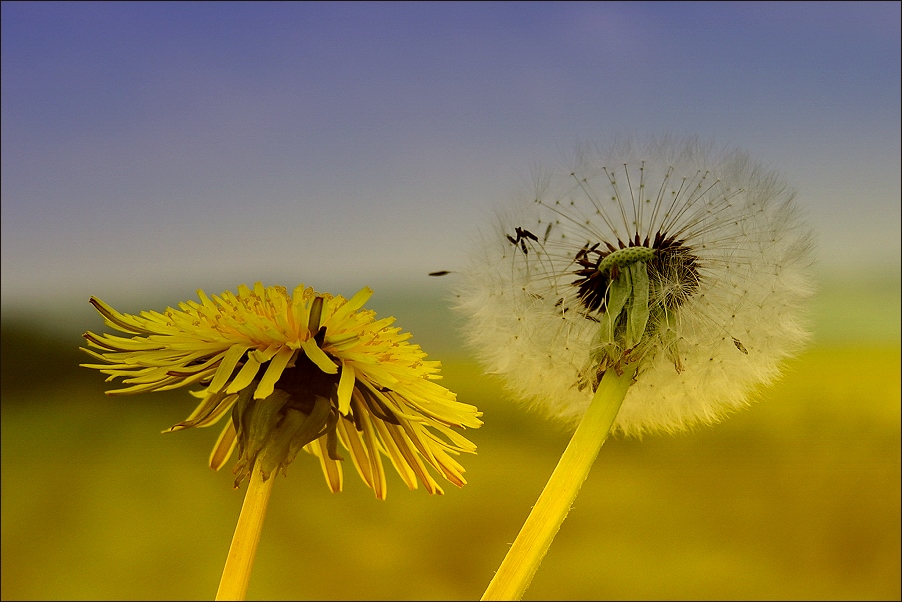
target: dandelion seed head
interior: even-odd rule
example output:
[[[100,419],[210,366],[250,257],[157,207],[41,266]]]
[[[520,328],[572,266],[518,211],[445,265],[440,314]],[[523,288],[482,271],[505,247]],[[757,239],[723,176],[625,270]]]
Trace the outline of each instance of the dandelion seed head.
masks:
[[[491,228],[481,233],[456,292],[457,309],[467,316],[466,335],[488,372],[499,375],[513,395],[550,416],[576,423],[584,412],[604,371],[636,364],[639,370],[617,416],[614,429],[633,436],[649,431],[678,431],[699,423],[710,423],[745,405],[755,387],[770,383],[778,374],[782,360],[798,351],[807,338],[803,308],[812,291],[810,276],[812,235],[793,203],[794,194],[777,174],[756,164],[740,150],[719,151],[696,141],[663,138],[645,144],[621,143],[608,152],[582,148],[568,170],[537,172],[532,183],[534,192],[500,211]]]

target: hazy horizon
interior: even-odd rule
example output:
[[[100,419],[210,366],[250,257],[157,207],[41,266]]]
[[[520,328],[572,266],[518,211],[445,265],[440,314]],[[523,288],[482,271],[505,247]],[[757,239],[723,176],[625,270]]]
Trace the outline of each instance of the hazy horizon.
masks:
[[[825,275],[900,268],[900,5],[896,3],[92,3],[2,3],[2,288],[2,310],[52,312],[70,306],[81,313],[90,294],[132,307],[191,298],[197,288],[216,292],[259,280],[291,286],[300,282],[347,295],[368,284],[381,296],[386,288],[432,285],[427,272],[462,268],[468,244],[499,202],[510,197],[534,164],[555,166],[577,141],[604,144],[614,135],[695,135],[723,146],[739,146],[786,177],[819,237],[817,264]]]

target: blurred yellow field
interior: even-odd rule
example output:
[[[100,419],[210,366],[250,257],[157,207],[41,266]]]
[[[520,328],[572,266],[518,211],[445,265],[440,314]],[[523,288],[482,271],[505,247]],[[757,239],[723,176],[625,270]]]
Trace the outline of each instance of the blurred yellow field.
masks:
[[[531,599],[898,599],[900,595],[900,352],[898,344],[817,346],[789,364],[784,380],[760,394],[760,402],[720,424],[685,435],[609,441],[525,597]],[[193,431],[162,436],[158,432],[182,418],[190,404],[184,392],[122,399],[106,399],[97,378],[82,378],[36,389],[4,393],[2,408],[2,599],[184,599],[213,597],[243,496],[232,489],[230,472],[212,473],[205,462],[216,432]],[[390,475],[388,500],[380,502],[347,470],[343,493],[329,494],[315,458],[303,456],[276,483],[249,592],[249,599],[478,599],[567,443],[568,433],[508,403],[498,385],[462,356],[443,359],[446,386],[484,411],[484,427],[467,433],[479,446],[478,456],[464,458],[469,485],[437,497],[407,490],[396,475]]]

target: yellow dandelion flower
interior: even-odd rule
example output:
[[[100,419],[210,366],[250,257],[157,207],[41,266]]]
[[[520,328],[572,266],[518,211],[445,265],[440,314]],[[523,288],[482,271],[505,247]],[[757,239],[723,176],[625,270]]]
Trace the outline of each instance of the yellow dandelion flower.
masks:
[[[392,325],[394,318],[376,319],[376,313],[362,308],[374,291],[365,287],[350,299],[319,293],[300,284],[290,295],[285,287],[256,285],[251,289],[242,284],[235,295],[230,290],[212,298],[198,290],[200,302],[186,301],[162,313],[146,311],[136,315],[122,314],[95,297],[90,300],[109,326],[132,337],[85,332],[89,347],[84,350],[102,363],[83,365],[108,375],[108,382],[120,377],[125,387],[107,392],[114,396],[200,385],[204,388],[191,394],[201,400],[189,417],[165,432],[212,425],[231,414],[210,455],[210,467],[220,469],[238,447],[236,486],[258,466],[265,482],[274,471],[285,470],[302,449],[318,457],[331,491],[341,491],[343,478],[338,443],[347,451],[358,473],[380,500],[386,496],[386,480],[382,457],[386,455],[407,486],[416,490],[418,479],[431,494],[443,493],[427,465],[458,487],[465,484],[463,467],[453,458],[462,452],[473,453],[476,446],[453,429],[481,426],[476,407],[456,401],[456,395],[434,381],[440,378],[440,362],[427,360],[419,345],[408,343],[411,335]]]

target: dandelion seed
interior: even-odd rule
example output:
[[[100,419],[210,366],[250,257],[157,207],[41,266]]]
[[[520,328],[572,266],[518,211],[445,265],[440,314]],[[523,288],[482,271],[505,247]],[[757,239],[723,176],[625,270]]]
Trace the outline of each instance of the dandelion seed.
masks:
[[[457,290],[457,308],[467,316],[466,335],[487,371],[499,375],[514,396],[550,416],[578,424],[573,438],[483,599],[518,599],[524,592],[578,492],[611,429],[630,436],[655,431],[679,431],[700,423],[711,423],[747,404],[750,392],[777,377],[782,360],[796,352],[808,337],[800,312],[811,293],[810,275],[812,236],[793,204],[793,194],[777,175],[755,164],[741,151],[716,152],[695,142],[664,139],[639,147],[625,143],[604,156],[581,153],[576,169],[536,176],[533,200],[508,209],[475,247],[471,264]]]

